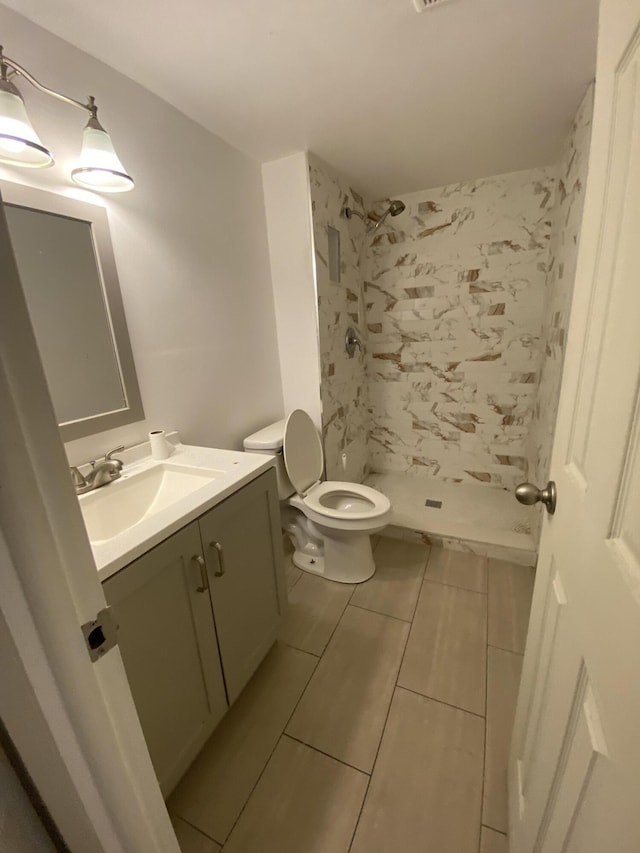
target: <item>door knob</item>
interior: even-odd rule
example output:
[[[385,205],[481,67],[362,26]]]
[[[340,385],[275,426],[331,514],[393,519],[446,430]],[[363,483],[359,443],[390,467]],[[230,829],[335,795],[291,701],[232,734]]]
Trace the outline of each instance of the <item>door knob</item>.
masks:
[[[538,487],[531,483],[523,483],[517,486],[515,490],[516,499],[521,503],[525,505],[533,505],[538,502],[543,502],[549,515],[554,515],[557,503],[557,493],[555,481],[549,481],[544,489],[540,490]]]

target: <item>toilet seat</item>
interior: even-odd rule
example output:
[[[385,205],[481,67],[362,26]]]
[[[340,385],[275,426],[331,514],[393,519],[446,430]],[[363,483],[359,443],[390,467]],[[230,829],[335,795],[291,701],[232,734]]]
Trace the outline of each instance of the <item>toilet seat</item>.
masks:
[[[337,481],[324,481],[313,487],[302,500],[309,509],[325,518],[331,518],[343,520],[353,520],[372,519],[387,512],[391,506],[387,497],[373,488],[361,484]]]
[[[375,489],[358,483],[335,481],[321,481],[324,463],[321,441],[312,420],[307,413],[301,410],[294,410],[287,419],[284,431],[283,451],[287,473],[297,493],[288,502],[300,510],[313,522],[338,530],[367,530],[387,521],[381,519],[390,513],[391,506],[388,498]]]
[[[368,486],[356,483],[337,481],[323,481],[312,488],[303,499],[310,509],[326,517],[341,519],[350,519],[355,520],[375,517],[387,511],[391,507],[388,498],[378,491]]]
[[[337,530],[370,531],[386,525],[391,509],[389,498],[376,490],[361,484],[337,481],[326,481],[317,484],[304,496],[297,494],[289,498],[289,504],[303,512],[306,517],[318,525]],[[360,501],[365,506],[357,506]]]

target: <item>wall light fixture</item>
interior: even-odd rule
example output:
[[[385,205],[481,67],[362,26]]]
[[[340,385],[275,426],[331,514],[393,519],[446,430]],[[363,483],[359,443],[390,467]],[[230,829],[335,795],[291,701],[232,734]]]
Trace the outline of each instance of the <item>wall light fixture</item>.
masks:
[[[98,120],[95,99],[90,95],[86,104],[55,91],[41,84],[22,66],[5,56],[0,45],[0,162],[13,166],[40,168],[54,164],[53,155],[41,142],[28,117],[22,96],[11,78],[20,75],[40,91],[88,112],[90,116],[83,132],[82,146],[78,166],[71,171],[72,180],[85,188],[101,192],[123,192],[133,189],[134,181],[125,170],[115,151],[110,137]]]

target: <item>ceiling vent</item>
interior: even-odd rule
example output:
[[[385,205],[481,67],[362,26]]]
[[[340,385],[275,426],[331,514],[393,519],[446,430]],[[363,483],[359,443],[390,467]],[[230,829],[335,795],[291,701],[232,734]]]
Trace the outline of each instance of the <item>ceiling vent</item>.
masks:
[[[422,12],[426,10],[430,9],[436,6],[449,2],[449,0],[413,0],[413,2],[417,12]]]

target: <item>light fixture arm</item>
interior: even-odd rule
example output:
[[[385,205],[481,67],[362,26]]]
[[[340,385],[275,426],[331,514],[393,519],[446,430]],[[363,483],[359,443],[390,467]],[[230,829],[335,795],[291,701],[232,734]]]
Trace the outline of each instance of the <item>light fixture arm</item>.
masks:
[[[12,78],[21,76],[40,92],[84,111],[89,116],[82,133],[82,146],[76,167],[71,170],[71,179],[82,187],[100,192],[124,192],[133,188],[134,184],[115,151],[110,137],[98,119],[95,98],[90,95],[85,103],[70,97],[44,85],[20,64],[4,55],[2,46],[0,46],[0,163],[30,168],[43,168],[53,164],[53,154],[43,144],[31,123],[27,114],[23,99]]]
[[[86,104],[56,91],[40,83],[34,76],[18,63],[4,55],[2,46],[0,44],[0,78],[5,81],[8,80],[7,68],[11,68],[16,73],[24,77],[32,85],[37,89],[42,92],[69,104],[89,112],[93,118],[96,118],[97,108],[95,104],[95,100],[93,96],[89,96]]]

